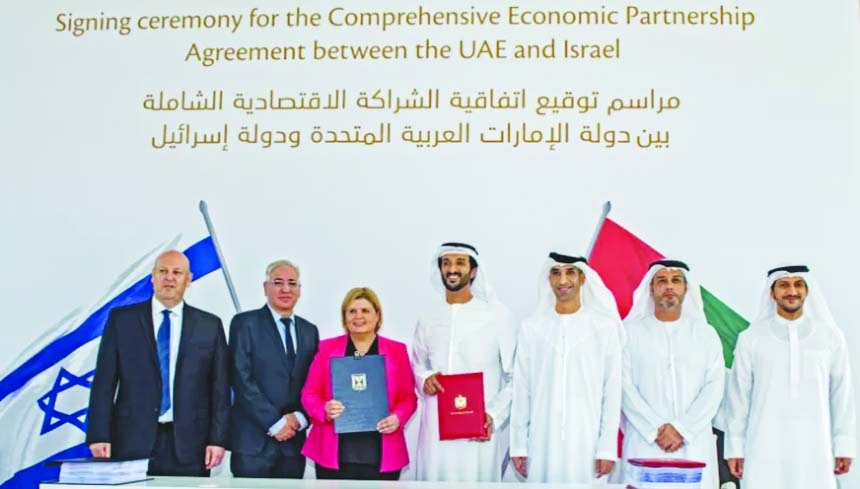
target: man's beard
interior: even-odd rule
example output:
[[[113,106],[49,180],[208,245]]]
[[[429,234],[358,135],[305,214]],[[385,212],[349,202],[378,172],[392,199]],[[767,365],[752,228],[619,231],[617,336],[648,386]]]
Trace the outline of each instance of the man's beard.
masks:
[[[801,310],[802,310],[804,301],[798,301],[797,305],[792,307],[779,303],[777,304],[779,308],[780,309],[785,312],[791,314],[793,314]]]
[[[447,291],[453,292],[457,292],[469,285],[469,280],[463,280],[463,276],[459,275],[458,276],[459,281],[453,285],[448,282],[447,277],[442,277],[443,284]]]
[[[663,297],[658,301],[658,305],[663,309],[673,309],[680,308],[683,302],[683,298],[679,296],[675,296],[671,297]]]

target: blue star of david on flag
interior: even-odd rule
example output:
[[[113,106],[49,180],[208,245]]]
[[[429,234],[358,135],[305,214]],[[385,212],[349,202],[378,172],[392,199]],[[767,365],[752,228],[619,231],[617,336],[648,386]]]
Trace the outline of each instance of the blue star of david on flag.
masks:
[[[74,387],[79,386],[90,389],[95,371],[94,369],[80,376],[76,376],[64,368],[61,368],[51,390],[46,394],[38,399],[38,405],[45,414],[39,435],[43,435],[67,423],[73,425],[85,433],[86,427],[86,417],[88,406],[71,413],[65,413],[56,409],[57,399],[61,393]]]
[[[0,489],[38,489],[41,481],[58,479],[59,467],[45,463],[53,460],[88,457],[92,455],[84,439],[88,418],[88,401],[93,379],[99,339],[110,311],[114,308],[145,301],[153,295],[150,268],[157,254],[176,245],[178,236],[173,242],[156,247],[138,260],[125,271],[95,305],[79,308],[62,319],[23,353],[20,364],[0,378],[0,424],[9,428],[0,438]],[[208,236],[184,250],[190,262],[192,275],[195,281],[221,268],[212,238]]]

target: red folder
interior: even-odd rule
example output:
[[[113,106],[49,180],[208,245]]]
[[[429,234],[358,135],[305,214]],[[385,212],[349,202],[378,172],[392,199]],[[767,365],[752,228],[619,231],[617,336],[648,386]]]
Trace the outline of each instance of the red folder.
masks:
[[[485,416],[485,410],[483,376],[482,372],[446,375],[436,375],[445,391],[437,393],[439,428],[439,436],[440,440],[481,438],[487,436],[484,428]]]

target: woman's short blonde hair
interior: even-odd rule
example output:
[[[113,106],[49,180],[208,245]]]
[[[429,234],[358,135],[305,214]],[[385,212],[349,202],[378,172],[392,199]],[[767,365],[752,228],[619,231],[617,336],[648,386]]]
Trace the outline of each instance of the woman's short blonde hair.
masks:
[[[375,329],[375,332],[379,330],[383,321],[383,316],[381,304],[379,298],[373,290],[367,287],[357,287],[349,290],[343,300],[341,308],[342,322],[344,330],[348,330],[346,326],[346,313],[350,304],[356,300],[363,299],[367,300],[373,307],[378,315],[379,319]]]

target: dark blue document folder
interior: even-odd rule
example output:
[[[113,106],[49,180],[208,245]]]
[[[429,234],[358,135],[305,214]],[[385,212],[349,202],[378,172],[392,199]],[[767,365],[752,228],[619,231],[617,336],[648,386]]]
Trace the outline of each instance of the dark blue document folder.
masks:
[[[370,355],[359,357],[352,356],[331,358],[330,364],[333,398],[344,404],[344,412],[334,420],[336,434],[375,431],[378,422],[389,415],[385,364],[383,355]]]

